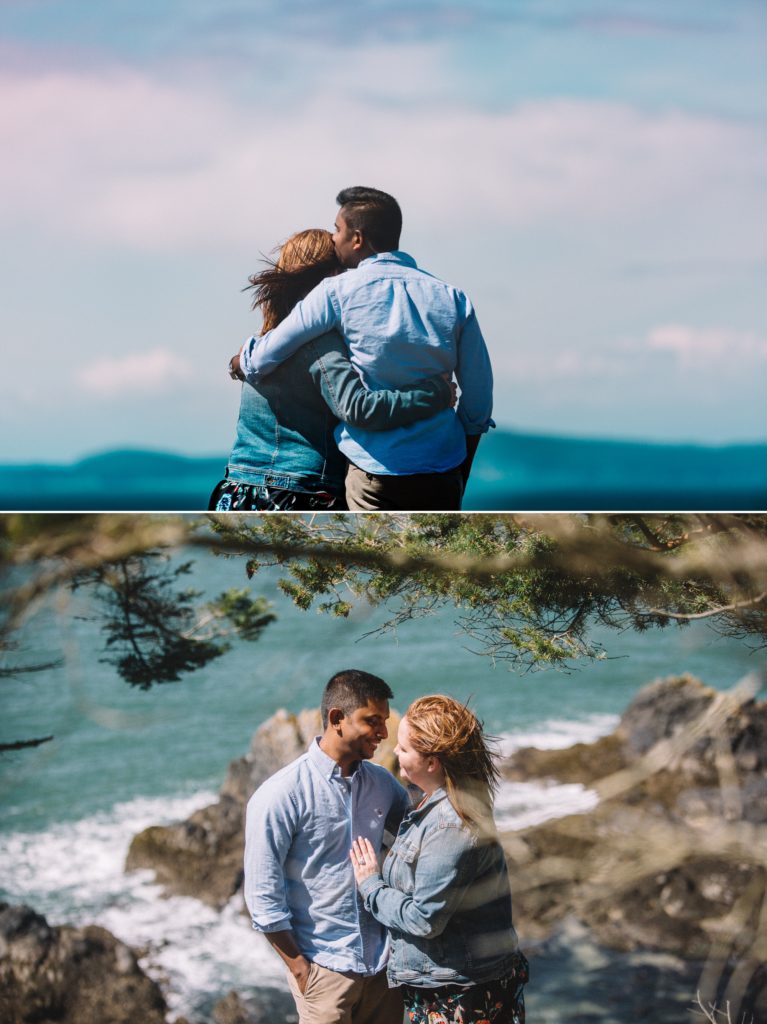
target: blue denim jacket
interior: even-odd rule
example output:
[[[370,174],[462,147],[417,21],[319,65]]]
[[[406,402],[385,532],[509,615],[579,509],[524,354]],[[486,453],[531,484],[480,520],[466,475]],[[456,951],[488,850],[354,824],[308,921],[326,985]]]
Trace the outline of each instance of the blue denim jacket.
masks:
[[[382,874],[365,879],[359,887],[366,909],[390,930],[391,950],[387,971],[390,984],[429,988],[449,984],[475,984],[502,978],[511,971],[519,942],[512,924],[512,907],[507,867],[502,848],[496,839],[478,839],[463,823],[442,789],[438,789],[427,801],[404,817],[394,844],[383,865]]]
[[[323,280],[273,329],[246,341],[241,351],[241,367],[250,384],[265,380],[276,367],[308,341],[334,328],[342,333],[352,361],[368,389],[396,388],[442,372],[454,373],[461,392],[457,410],[447,409],[428,419],[373,433],[368,425],[345,423],[336,429],[339,447],[349,460],[369,474],[394,475],[445,472],[461,464],[466,456],[466,435],[484,434],[492,424],[492,374],[489,356],[472,303],[464,293],[421,269],[407,252],[395,251],[377,254],[362,261],[357,268]]]
[[[243,384],[236,437],[227,468],[227,478],[237,482],[295,490],[325,490],[338,494],[343,493],[346,459],[339,451],[333,435],[339,420],[375,431],[386,430],[433,416],[450,406],[450,385],[440,375],[392,390],[368,390],[351,364],[346,346],[336,332],[330,332],[304,346],[269,376],[254,384]]]

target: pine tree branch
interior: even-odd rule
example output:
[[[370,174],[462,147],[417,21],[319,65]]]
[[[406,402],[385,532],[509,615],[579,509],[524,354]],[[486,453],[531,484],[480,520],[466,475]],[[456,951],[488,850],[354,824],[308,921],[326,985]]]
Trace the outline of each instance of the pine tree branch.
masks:
[[[44,737],[26,740],[15,741],[10,743],[0,743],[0,753],[38,746],[53,740],[53,735]]]
[[[755,607],[767,600],[767,590],[749,601],[735,602],[729,605],[715,607],[699,613],[687,613],[673,612],[667,609],[655,608],[648,608],[645,614],[678,620],[689,621],[715,617],[726,613]]]

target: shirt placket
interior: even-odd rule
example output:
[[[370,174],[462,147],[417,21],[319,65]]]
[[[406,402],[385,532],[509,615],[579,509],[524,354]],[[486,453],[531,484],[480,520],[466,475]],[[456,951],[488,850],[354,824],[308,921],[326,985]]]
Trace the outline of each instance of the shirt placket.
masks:
[[[350,838],[349,846],[351,849],[351,840],[361,832],[357,827],[357,823],[360,819],[359,814],[360,784],[361,773],[358,769],[350,778],[350,812],[349,816]],[[366,932],[366,917],[361,913],[362,901],[357,893],[355,903],[358,927],[359,943],[358,956],[360,960],[361,971],[367,971],[368,967],[367,953],[368,939]]]
[[[347,825],[347,846],[350,850],[355,833],[354,828],[357,819],[356,812],[356,799],[358,771],[350,777],[344,777],[337,768],[333,775],[334,786],[342,804],[344,815]],[[365,971],[365,951],[366,945],[362,930],[363,923],[360,919],[360,901],[357,897],[355,904],[357,919],[357,932],[360,938],[355,954],[358,958],[360,971]]]

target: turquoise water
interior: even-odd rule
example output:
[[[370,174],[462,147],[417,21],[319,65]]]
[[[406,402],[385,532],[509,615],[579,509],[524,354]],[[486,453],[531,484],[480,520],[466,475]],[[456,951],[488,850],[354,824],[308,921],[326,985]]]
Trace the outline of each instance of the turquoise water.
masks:
[[[278,619],[256,644],[242,644],[201,672],[146,693],[130,689],[101,658],[98,624],[85,617],[93,610],[79,597],[41,614],[25,629],[24,646],[30,657],[61,655],[63,666],[43,674],[4,682],[0,697],[0,739],[55,734],[53,743],[0,758],[0,899],[28,903],[54,923],[99,923],[128,943],[146,950],[141,964],[161,982],[173,1015],[182,1013],[196,1024],[209,1020],[212,1003],[232,988],[245,992],[260,984],[286,985],[279,963],[262,937],[252,933],[236,897],[220,914],[187,897],[164,897],[150,872],[123,873],[130,838],[146,826],[180,820],[214,800],[230,760],[245,753],[254,730],[280,706],[294,711],[317,705],[323,684],[338,669],[357,666],[385,677],[395,691],[394,707],[402,709],[420,693],[443,691],[473,702],[489,730],[502,737],[507,750],[519,745],[564,746],[609,732],[637,690],[653,678],[688,671],[714,686],[726,689],[764,662],[736,641],[719,639],[705,625],[645,633],[601,633],[611,657],[567,675],[551,671],[518,675],[467,650],[471,642],[460,635],[452,610],[406,624],[395,635],[361,637],[383,619],[381,612],[359,607],[347,621],[295,609],[276,589],[274,571],[255,578],[253,589],[274,601]],[[514,828],[593,806],[594,796],[580,786],[505,785],[497,806],[501,827]],[[240,563],[199,554],[192,584],[212,595],[229,586],[244,585]],[[568,1020],[566,1003],[543,987],[529,999],[537,1020]]]
[[[481,441],[463,503],[464,510],[637,510],[738,510],[761,509],[767,505],[767,444],[760,442],[713,446],[529,435],[496,428]],[[0,507],[10,510],[200,510],[206,508],[211,489],[222,477],[226,463],[226,452],[215,458],[146,451],[108,451],[68,465],[0,464]]]

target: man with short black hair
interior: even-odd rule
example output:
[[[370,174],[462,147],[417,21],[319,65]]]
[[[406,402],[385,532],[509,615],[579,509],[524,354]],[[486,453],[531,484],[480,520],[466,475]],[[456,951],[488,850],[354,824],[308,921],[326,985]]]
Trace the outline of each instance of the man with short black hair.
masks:
[[[398,248],[403,215],[395,198],[377,189],[358,186],[340,191],[333,239],[339,260],[350,272],[325,279],[274,329],[247,341],[230,363],[233,374],[254,383],[271,372],[305,343],[334,327],[345,337],[351,360],[367,388],[395,388],[441,373],[454,375],[462,392],[457,409],[447,409],[426,420],[385,431],[372,431],[342,423],[335,429],[337,444],[349,462],[345,489],[350,510],[458,510],[480,436],[492,426],[492,373],[488,353],[471,302],[464,293],[419,268],[412,257]]]
[[[313,741],[307,752],[264,782],[249,800],[246,819],[245,896],[254,928],[264,933],[287,967],[290,987],[298,1009],[300,1024],[402,1024],[403,1000],[397,989],[388,989],[385,971],[388,949],[386,931],[364,908],[357,894],[349,853],[353,838],[364,834],[380,852],[386,831],[393,837],[410,804],[406,791],[383,766],[369,763],[379,743],[389,735],[386,727],[392,690],[381,678],[353,668],[335,674],[324,689],[321,707],[324,733]]]
[[[369,245],[369,255],[398,250],[402,225],[402,214],[399,205],[394,197],[376,189],[357,186],[342,190],[335,199],[340,208],[339,213],[350,232],[359,232]],[[345,261],[338,249],[338,240],[336,236],[336,251],[343,266],[356,267],[359,261],[349,262]]]

